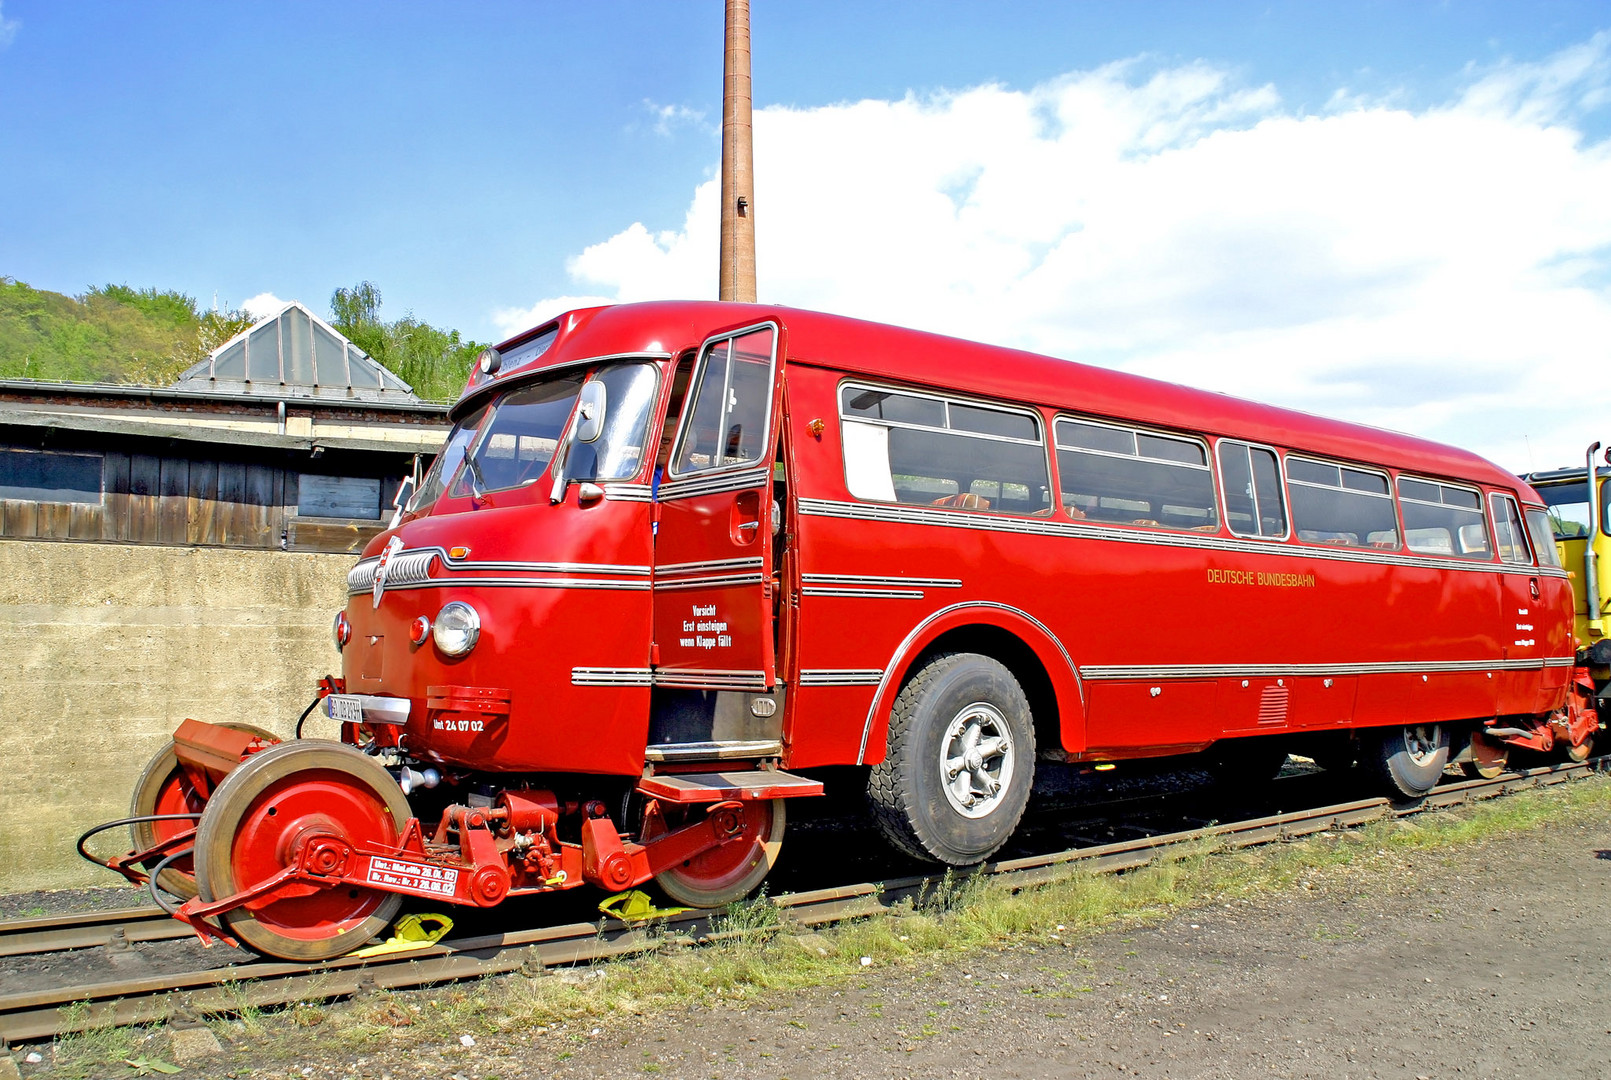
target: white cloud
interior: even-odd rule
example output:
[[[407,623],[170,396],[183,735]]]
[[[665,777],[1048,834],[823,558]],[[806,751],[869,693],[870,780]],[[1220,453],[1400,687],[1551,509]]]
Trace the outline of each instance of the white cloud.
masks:
[[[662,105],[646,99],[642,104],[653,120],[653,130],[659,135],[669,137],[677,128],[690,127],[710,133],[715,133],[719,129],[714,125],[705,123],[705,112],[682,105]]]
[[[611,297],[568,295],[541,300],[529,308],[506,308],[493,311],[492,320],[506,338],[520,331],[533,327],[566,311],[615,303],[616,299]]]
[[[15,19],[5,19],[3,11],[3,0],[0,0],[0,49],[6,48],[13,42],[20,27],[20,21]]]
[[[1611,354],[1611,142],[1587,140],[1576,119],[1609,101],[1611,33],[1539,61],[1468,72],[1466,88],[1453,101],[1419,110],[1338,90],[1322,113],[1286,110],[1274,88],[1241,86],[1230,74],[1203,63],[1151,69],[1140,59],[1070,74],[1023,92],[993,84],[921,99],[861,101],[811,109],[769,108],[756,113],[758,273],[761,300],[852,314],[1026,348],[1389,427],[1469,446],[1517,469],[1579,460],[1585,443],[1611,434],[1592,394],[1577,391]],[[715,295],[718,183],[699,185],[680,229],[655,234],[638,222],[575,256],[567,268],[590,302]],[[557,297],[529,309],[549,314],[564,308]]]
[[[288,303],[269,292],[262,292],[242,302],[240,309],[255,319],[259,320],[275,314]]]

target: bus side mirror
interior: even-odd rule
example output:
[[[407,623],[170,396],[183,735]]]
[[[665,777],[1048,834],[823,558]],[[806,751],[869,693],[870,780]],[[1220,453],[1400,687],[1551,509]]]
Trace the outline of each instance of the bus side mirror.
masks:
[[[606,385],[597,379],[588,382],[581,388],[575,437],[580,442],[591,443],[597,440],[603,432],[603,424],[606,412]]]

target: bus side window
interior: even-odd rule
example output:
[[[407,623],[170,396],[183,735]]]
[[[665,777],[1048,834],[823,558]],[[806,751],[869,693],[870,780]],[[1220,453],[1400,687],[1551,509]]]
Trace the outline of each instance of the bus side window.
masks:
[[[775,332],[769,327],[711,343],[706,347],[694,394],[693,404],[673,461],[672,474],[679,475],[760,462],[767,449],[764,441],[770,413]]]
[[[1050,513],[1049,472],[1038,420],[1028,412],[917,393],[848,385],[841,388],[841,430],[847,488],[855,498],[872,501],[1025,514]]]
[[[695,354],[691,352],[678,358],[675,364],[665,417],[661,432],[660,442],[655,459],[656,471],[661,472],[669,464],[680,418],[695,364]]]
[[[1514,564],[1531,564],[1533,560],[1529,552],[1516,503],[1508,496],[1493,494],[1490,499],[1494,519],[1497,544],[1502,562]]]
[[[1278,460],[1273,450],[1238,441],[1221,439],[1217,447],[1220,464],[1227,525],[1236,536],[1280,538],[1287,534],[1287,521]]]
[[[1063,502],[1069,517],[1081,520],[1205,532],[1219,531],[1212,473],[1204,443],[1191,438],[1083,420],[1059,419],[1055,427]]]
[[[1396,550],[1399,546],[1397,515],[1387,477],[1378,472],[1288,455],[1287,475],[1294,530],[1303,542]]]
[[[1560,567],[1559,553],[1555,545],[1550,518],[1546,511],[1530,508],[1524,511],[1527,526],[1540,565]]]
[[[1479,492],[1433,481],[1400,476],[1397,486],[1405,530],[1406,547],[1418,553],[1487,560],[1492,557],[1481,507],[1482,501]]]

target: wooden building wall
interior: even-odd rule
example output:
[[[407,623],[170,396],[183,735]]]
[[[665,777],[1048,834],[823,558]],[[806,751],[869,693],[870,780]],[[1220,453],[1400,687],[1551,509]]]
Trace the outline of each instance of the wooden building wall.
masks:
[[[99,454],[103,460],[101,501],[46,501],[0,498],[0,538],[42,539],[355,553],[384,526],[403,466],[392,462],[383,466],[399,474],[379,477],[380,505],[375,519],[307,517],[298,513],[298,487],[301,474],[316,471],[342,475],[342,461],[333,455],[314,467],[150,454],[112,449],[62,452]],[[346,470],[353,475],[374,477],[379,469],[372,465],[366,471]]]

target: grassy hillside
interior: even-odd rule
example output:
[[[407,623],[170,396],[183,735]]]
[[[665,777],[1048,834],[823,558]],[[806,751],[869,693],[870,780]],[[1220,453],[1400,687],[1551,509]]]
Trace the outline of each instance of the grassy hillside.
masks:
[[[200,310],[194,298],[179,292],[115,285],[91,289],[77,297],[37,289],[8,277],[0,277],[0,378],[29,378],[167,386],[186,368],[252,323],[243,312]],[[417,320],[410,314],[389,323],[379,320],[380,292],[366,281],[350,290],[338,289],[332,300],[332,322],[351,340],[412,385],[422,398],[451,399],[461,391],[472,359],[481,345]]]

